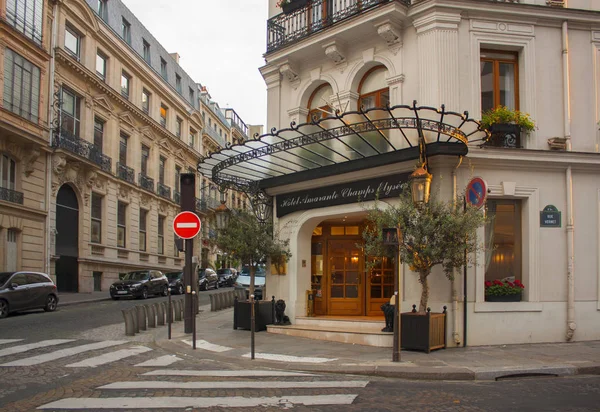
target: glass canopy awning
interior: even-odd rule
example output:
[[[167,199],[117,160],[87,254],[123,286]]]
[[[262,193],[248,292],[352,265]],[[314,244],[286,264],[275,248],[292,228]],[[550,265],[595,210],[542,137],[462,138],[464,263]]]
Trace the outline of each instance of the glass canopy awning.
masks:
[[[468,117],[468,112],[460,113],[445,111],[444,106],[438,108],[419,106],[414,102],[412,106],[404,105],[347,112],[300,125],[292,123],[289,128],[277,130],[273,128],[270,132],[238,145],[229,145],[201,159],[198,164],[198,172],[212,179],[222,190],[229,188],[247,193],[252,196],[272,187],[379,166],[438,155],[449,155],[462,156],[467,154],[469,144],[481,144],[489,139],[489,133],[480,127],[479,122]]]

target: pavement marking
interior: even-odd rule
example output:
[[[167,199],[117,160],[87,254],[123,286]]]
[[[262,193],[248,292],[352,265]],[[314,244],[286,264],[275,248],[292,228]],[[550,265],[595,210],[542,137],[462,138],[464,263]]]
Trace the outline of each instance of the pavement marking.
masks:
[[[50,340],[46,340],[33,343],[29,344],[15,346],[8,348],[0,350],[0,357],[21,353],[34,349],[42,348],[72,342],[75,340],[73,339],[54,339]]]
[[[25,339],[0,339],[0,344],[14,343],[15,342],[22,341]]]
[[[113,346],[129,343],[128,341],[102,341],[95,343],[77,346],[45,354],[22,359],[2,364],[0,364],[0,367],[21,366],[32,366],[63,358],[90,351],[107,348]]]
[[[66,367],[95,367],[133,356],[150,351],[153,349],[142,346],[136,346],[128,349],[124,349],[111,352],[94,357],[86,359],[82,361],[66,365]]]
[[[136,390],[145,389],[280,389],[303,388],[364,388],[370,381],[224,381],[202,382],[138,381],[125,381],[123,382],[116,382],[101,386],[96,389],[115,389],[119,390],[132,389]]]
[[[199,349],[207,350],[213,352],[223,352],[228,351],[233,349],[234,348],[219,345],[213,344],[204,340],[198,340],[197,338],[196,343],[196,347]],[[194,345],[193,344],[192,340],[183,340],[182,341],[190,346]]]
[[[315,376],[312,374],[296,372],[261,370],[187,370],[165,369],[160,369],[141,374],[144,376],[184,376],[207,377],[247,377],[251,376],[256,377],[275,377],[298,376]]]
[[[293,405],[351,405],[358,395],[354,394],[334,394],[332,395],[297,396],[273,397],[256,397],[252,398],[240,397],[155,397],[151,398],[133,397],[101,398],[66,398],[40,406],[36,409],[108,409],[112,410],[119,409],[188,408],[235,407],[293,407]]]
[[[151,359],[147,361],[134,365],[136,367],[155,367],[168,366],[183,359],[174,355],[166,355],[157,358]]]
[[[308,357],[304,357],[288,355],[274,354],[260,353],[256,353],[255,356],[256,359],[261,359],[277,361],[291,363],[324,363],[334,361],[338,358],[330,358]],[[250,358],[252,354],[249,353],[247,354],[241,356],[245,358]]]

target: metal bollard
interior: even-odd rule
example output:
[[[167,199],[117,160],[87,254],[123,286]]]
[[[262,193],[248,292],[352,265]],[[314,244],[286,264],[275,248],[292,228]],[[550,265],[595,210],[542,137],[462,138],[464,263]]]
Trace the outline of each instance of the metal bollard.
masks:
[[[182,321],[182,309],[181,300],[179,299],[174,301],[173,300],[174,305],[175,317],[175,321]]]
[[[140,305],[136,305],[136,307],[138,322],[139,327],[142,331],[147,329],[146,318],[146,311],[144,307]]]
[[[211,295],[209,295],[211,309],[211,313],[212,312],[216,310],[215,307],[215,302],[214,297],[211,293]]]
[[[217,294],[216,293],[217,306],[217,310],[222,310],[223,308],[223,294],[221,293]]]
[[[234,298],[234,291],[228,291],[227,293],[228,299],[228,303],[227,307],[231,307],[233,306]]]
[[[140,332],[138,319],[137,314],[135,307],[130,307],[132,308],[128,309],[129,312],[133,321],[134,332],[137,333],[139,333]]]
[[[125,324],[125,332],[126,336],[134,336],[135,334],[133,319],[129,310],[128,310],[123,309],[122,312],[124,318]]]
[[[164,302],[161,302],[156,304],[157,320],[157,326],[163,326],[165,323],[165,306]]]
[[[155,328],[156,326],[156,313],[154,305],[150,304],[146,304],[145,307],[147,315],[147,322],[148,328]]]

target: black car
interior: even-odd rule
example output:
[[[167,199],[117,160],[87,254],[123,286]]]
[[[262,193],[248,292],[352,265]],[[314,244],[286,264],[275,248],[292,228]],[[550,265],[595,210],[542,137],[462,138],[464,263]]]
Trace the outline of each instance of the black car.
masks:
[[[142,270],[140,271],[134,271],[126,273],[120,280],[112,284],[110,288],[110,295],[114,300],[124,297],[132,297],[145,299],[150,295],[161,295],[166,296],[168,291],[168,281],[166,277],[162,272],[155,270]]]
[[[199,290],[207,290],[212,287],[218,290],[219,286],[219,278],[217,274],[213,269],[209,268],[199,268],[198,271],[198,276]]]
[[[0,318],[4,318],[11,312],[34,309],[43,309],[48,312],[54,311],[58,304],[58,299],[57,288],[49,276],[43,273],[19,271],[21,272],[0,272]]]
[[[179,271],[177,272],[170,272],[165,274],[168,280],[171,293],[180,294],[184,294],[185,290],[184,282],[183,277],[183,271]]]
[[[236,273],[235,269],[231,268],[223,268],[217,270],[217,274],[219,278],[219,286],[233,286],[234,283],[236,278]]]

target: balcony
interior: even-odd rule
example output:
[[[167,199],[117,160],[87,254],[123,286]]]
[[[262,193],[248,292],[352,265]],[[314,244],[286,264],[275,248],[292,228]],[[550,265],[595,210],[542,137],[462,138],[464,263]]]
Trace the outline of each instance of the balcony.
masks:
[[[138,178],[138,182],[140,187],[144,189],[154,193],[154,180],[145,174],[143,173],[139,173]]]
[[[208,135],[210,138],[214,140],[217,145],[222,148],[226,147],[226,143],[225,139],[221,136],[219,134],[212,126],[205,126],[203,130],[203,133]]]
[[[267,53],[275,51],[290,44],[308,37],[327,28],[379,6],[393,2],[397,2],[409,6],[412,0],[309,0],[307,5],[289,13],[282,13],[271,18],[267,22]]]
[[[181,197],[180,192],[176,191],[174,191],[173,194],[173,201],[178,204],[182,203],[181,202]]]
[[[112,159],[109,157],[103,154],[101,148],[64,130],[61,130],[59,135],[56,135],[53,140],[53,147],[60,148],[77,155],[99,166],[101,170],[110,173],[112,166]]]
[[[486,147],[522,148],[521,133],[520,127],[512,124],[495,124],[490,127],[491,138],[483,145]]]
[[[126,181],[133,184],[134,183],[134,179],[135,173],[133,169],[123,164],[119,163],[117,163],[117,175],[119,179]]]
[[[164,198],[171,200],[171,188],[159,182],[157,187],[158,191],[158,195]]]
[[[18,204],[23,204],[23,194],[22,192],[18,192],[7,188],[1,187],[0,188],[0,200],[6,201]]]
[[[207,197],[202,197],[204,198],[196,198],[196,210],[199,211],[205,212],[213,210],[216,210],[220,204],[218,200]]]

